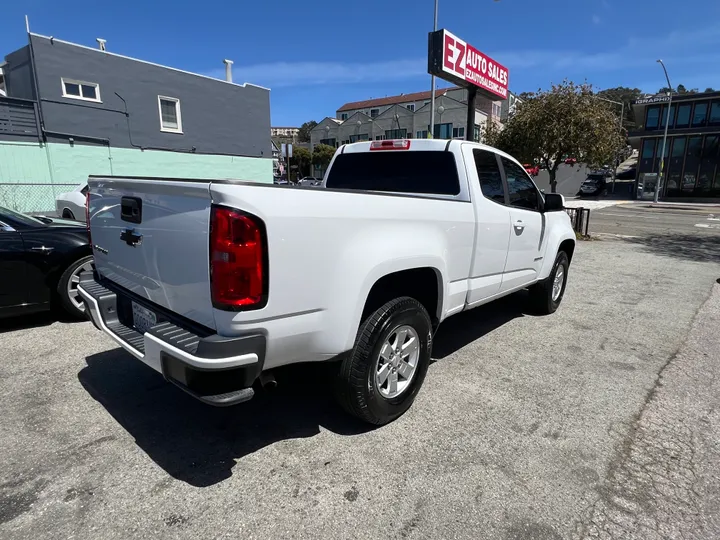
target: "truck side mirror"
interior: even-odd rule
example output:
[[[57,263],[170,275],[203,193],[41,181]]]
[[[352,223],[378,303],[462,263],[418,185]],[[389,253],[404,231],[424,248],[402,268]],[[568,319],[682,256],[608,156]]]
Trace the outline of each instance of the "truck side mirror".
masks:
[[[564,198],[561,194],[551,193],[545,195],[544,212],[556,211],[560,211],[564,210]]]

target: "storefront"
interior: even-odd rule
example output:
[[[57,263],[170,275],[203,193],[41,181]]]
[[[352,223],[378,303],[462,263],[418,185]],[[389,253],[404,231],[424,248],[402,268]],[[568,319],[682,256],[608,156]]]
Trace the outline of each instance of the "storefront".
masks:
[[[638,100],[633,105],[639,125],[637,130],[629,134],[630,142],[639,152],[636,184],[638,198],[653,198],[659,175],[663,150],[663,137],[669,105],[668,137],[664,152],[664,179],[660,195],[663,200],[684,199],[720,199],[720,92],[674,95],[671,103],[666,95]]]

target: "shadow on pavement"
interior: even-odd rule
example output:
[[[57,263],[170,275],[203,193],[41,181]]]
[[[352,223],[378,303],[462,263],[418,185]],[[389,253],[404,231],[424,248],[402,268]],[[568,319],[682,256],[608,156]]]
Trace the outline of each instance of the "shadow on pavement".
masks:
[[[449,356],[468,344],[471,343],[516,318],[522,317],[529,313],[526,309],[528,291],[522,291],[471,310],[451,317],[442,323],[435,337],[432,352],[432,359],[439,360]]]
[[[635,238],[624,238],[625,241],[643,246],[646,250],[656,254],[701,262],[720,262],[720,235],[690,234],[652,234]]]
[[[79,372],[78,379],[91,396],[100,403],[135,440],[138,446],[172,477],[197,487],[214,485],[230,477],[238,459],[281,440],[312,437],[318,434],[321,427],[340,435],[352,436],[374,429],[344,412],[335,402],[332,392],[336,364],[303,364],[274,370],[279,386],[272,392],[257,390],[253,400],[235,407],[216,408],[202,404],[164,380],[162,376],[118,348],[86,357],[87,366]],[[522,317],[527,293],[520,293],[451,318],[441,326],[433,346],[433,359],[441,359],[517,317]]]
[[[325,364],[308,364],[275,370],[278,387],[271,393],[258,389],[253,400],[234,407],[216,408],[202,404],[164,380],[162,376],[132,357],[122,349],[115,349],[87,357],[87,366],[78,373],[79,381],[92,397],[98,401],[135,440],[142,450],[172,477],[197,487],[214,485],[230,477],[238,459],[279,441],[316,436],[320,431],[320,426],[340,435],[354,435],[373,429],[343,412],[332,397],[333,366]]]
[[[36,328],[44,326],[48,326],[56,322],[69,323],[74,323],[87,322],[87,320],[79,320],[63,314],[58,314],[51,311],[44,311],[25,315],[21,315],[0,319],[0,334],[13,331]]]

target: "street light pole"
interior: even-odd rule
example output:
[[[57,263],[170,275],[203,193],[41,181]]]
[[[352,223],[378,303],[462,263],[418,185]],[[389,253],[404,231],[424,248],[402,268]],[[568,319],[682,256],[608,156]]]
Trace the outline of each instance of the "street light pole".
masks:
[[[429,138],[434,138],[435,111],[435,96],[436,76],[433,74],[431,77],[431,112],[430,125]],[[437,31],[438,11],[438,0],[434,0],[434,18],[433,31]]]
[[[664,133],[662,151],[660,161],[660,168],[654,196],[654,202],[657,203],[659,199],[659,195],[664,178],[663,174],[665,155],[670,116],[670,112],[672,101],[672,88],[666,68],[662,60],[658,58],[657,62],[662,66],[667,81],[668,87],[669,100],[667,104],[667,110]]]

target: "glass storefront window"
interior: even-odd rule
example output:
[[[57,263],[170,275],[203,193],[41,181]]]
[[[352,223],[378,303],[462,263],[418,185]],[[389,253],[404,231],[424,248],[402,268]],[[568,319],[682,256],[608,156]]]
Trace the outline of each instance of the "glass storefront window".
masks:
[[[680,196],[691,196],[694,190],[701,158],[703,138],[702,136],[689,137],[687,148],[684,171],[682,179],[681,190]]]
[[[680,158],[684,156],[686,143],[686,137],[677,137],[673,139],[672,158],[680,157]]]
[[[706,121],[708,106],[708,102],[701,102],[695,104],[694,112],[693,116],[692,127],[701,127],[706,125]]]
[[[648,130],[657,129],[659,124],[659,120],[660,106],[652,106],[647,108],[646,123],[645,128]]]
[[[690,116],[692,109],[692,104],[682,104],[678,108],[677,116],[675,126],[678,128],[689,127],[690,121]]]
[[[718,159],[718,136],[707,136],[705,139],[702,152],[702,157],[697,184],[695,191],[696,195],[703,196],[708,196],[712,186]]]
[[[667,107],[663,107],[661,111],[660,122],[660,127],[664,129],[667,117]],[[670,119],[669,124],[669,128],[673,128],[675,121],[674,115],[675,113],[675,106],[674,104],[670,106],[669,119]]]
[[[654,155],[656,139],[645,139],[643,142],[642,159],[652,159]]]
[[[665,182],[664,194],[668,197],[676,197],[680,195],[681,179],[686,146],[687,137],[676,137],[672,139],[672,149],[667,168],[667,179]]]
[[[709,125],[720,125],[720,101],[713,101],[711,107],[709,121]]]

